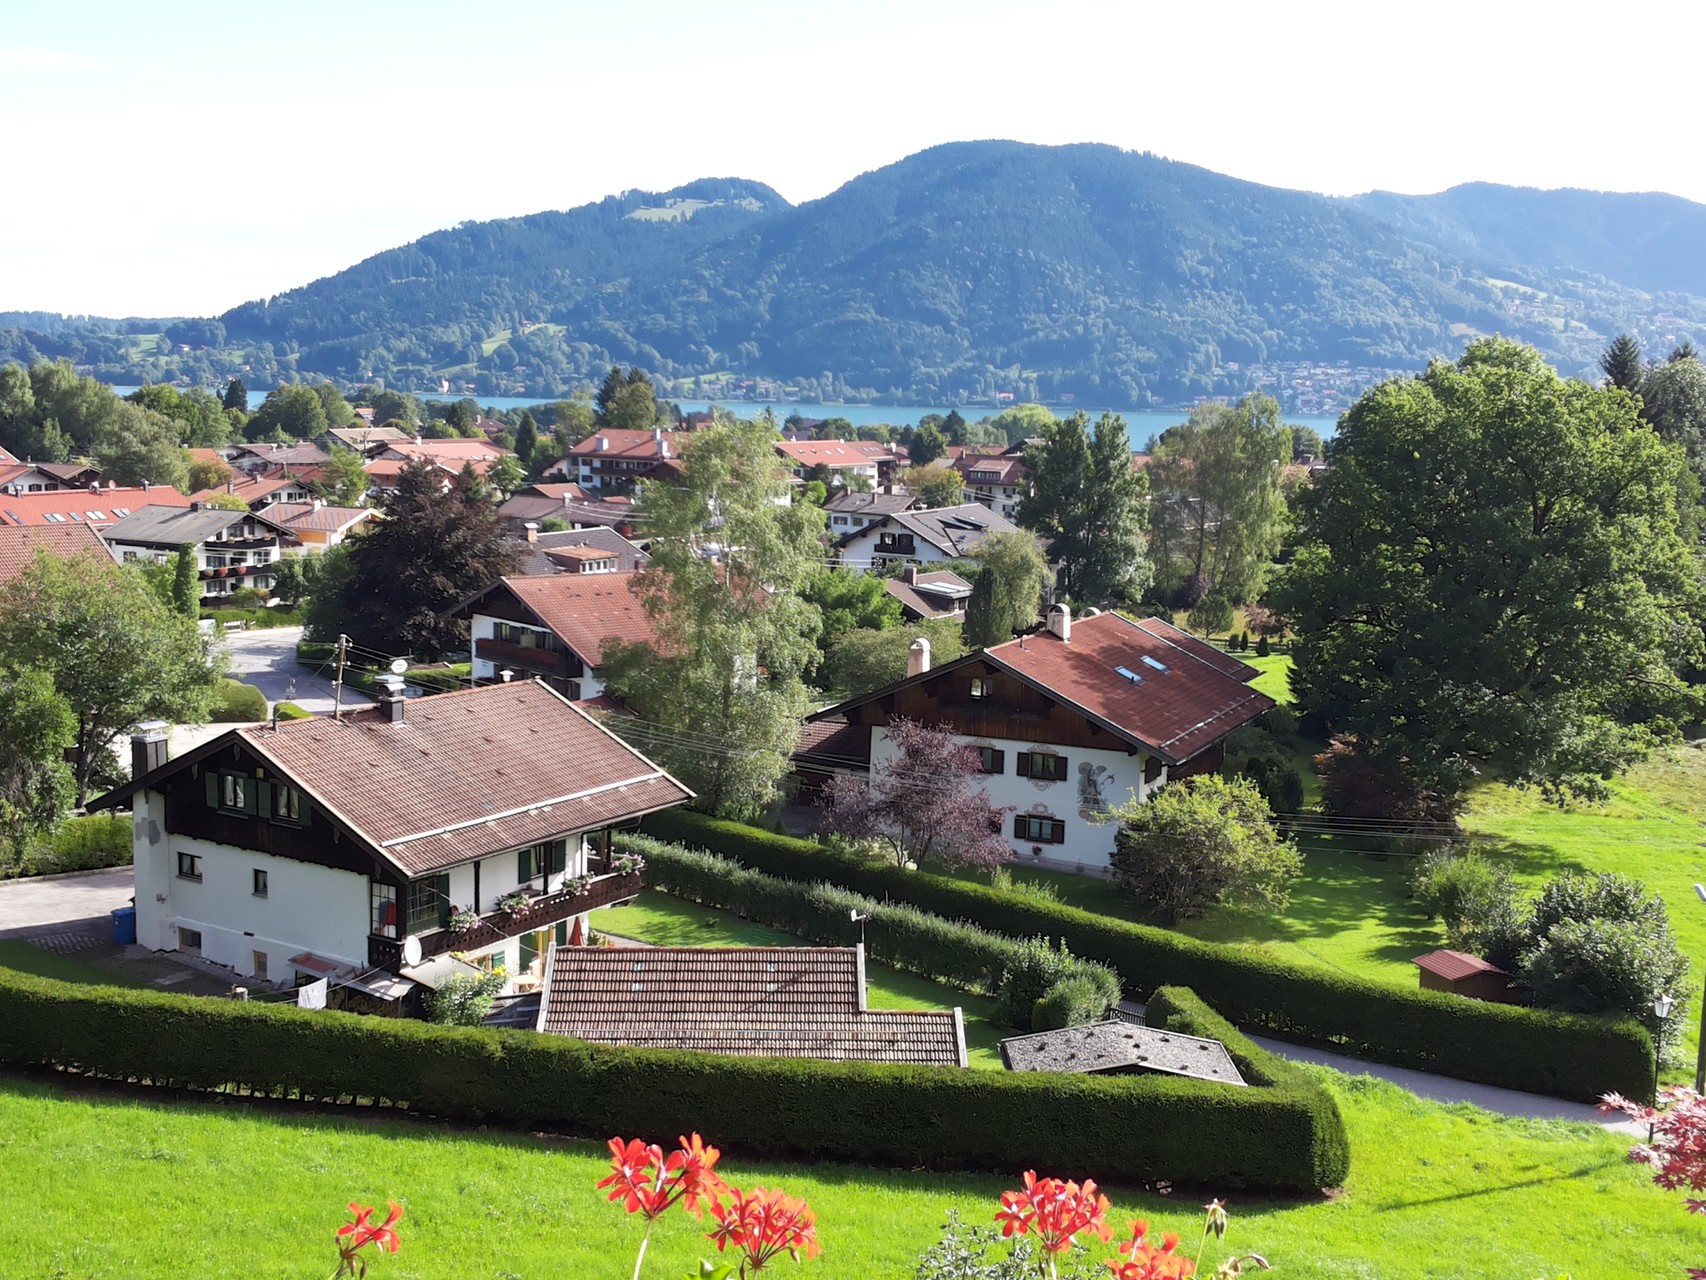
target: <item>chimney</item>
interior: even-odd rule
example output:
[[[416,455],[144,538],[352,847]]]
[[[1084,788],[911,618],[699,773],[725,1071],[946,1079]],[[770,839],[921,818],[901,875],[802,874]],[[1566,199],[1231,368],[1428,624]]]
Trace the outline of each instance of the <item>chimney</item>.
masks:
[[[909,585],[916,585],[918,573],[917,566],[912,564],[908,564],[903,571],[903,581]]]
[[[192,501],[189,505],[190,512],[198,512],[206,509],[206,503],[199,501]]]
[[[907,677],[911,677],[927,673],[931,668],[931,644],[925,637],[920,636],[909,645],[907,656]]]
[[[609,446],[609,438],[603,434],[595,438],[595,452],[602,452],[607,451]]]
[[[668,441],[661,438],[661,431],[658,440],[658,445],[661,457],[667,459],[670,455],[670,445]]]
[[[423,442],[423,437],[418,431],[414,438],[414,444],[419,447]]]
[[[90,490],[92,494],[98,494],[101,492],[99,479],[91,481]]]
[[[1071,626],[1071,618],[1069,608],[1062,604],[1057,604],[1050,609],[1047,622],[1047,629],[1066,643],[1070,644]]]
[[[535,543],[538,537],[539,527],[537,523],[529,521],[524,524],[525,539],[529,543]]]
[[[150,481],[146,478],[142,478],[141,483],[141,487],[144,492],[148,492],[151,486]]]
[[[227,493],[234,493],[234,476],[228,476],[227,483]]]
[[[378,682],[382,689],[376,700],[385,721],[394,725],[405,724],[405,711],[406,699],[403,693],[403,679],[395,675],[387,675],[379,678]]]
[[[167,748],[168,726],[166,721],[152,720],[138,725],[131,737],[132,759],[132,778],[138,778],[167,762]]]

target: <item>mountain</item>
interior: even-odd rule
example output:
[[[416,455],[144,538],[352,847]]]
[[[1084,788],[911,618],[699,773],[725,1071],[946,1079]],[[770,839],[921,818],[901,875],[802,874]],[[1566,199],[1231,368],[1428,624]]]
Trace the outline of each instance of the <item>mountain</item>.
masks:
[[[1310,392],[1324,363],[1368,380],[1455,353],[1474,334],[1501,332],[1533,342],[1569,373],[1587,370],[1610,337],[1628,328],[1653,349],[1706,331],[1706,264],[1696,250],[1706,208],[1673,197],[1530,191],[1477,184],[1422,198],[1378,193],[1342,200],[1239,181],[1195,166],[1104,146],[972,142],[939,146],[855,178],[826,197],[795,207],[760,182],[711,178],[662,194],[630,192],[573,210],[461,225],[375,256],[339,274],[209,320],[176,323],[164,340],[198,349],[166,355],[136,330],[84,336],[16,329],[37,349],[83,344],[77,357],[119,380],[177,374],[214,379],[242,366],[251,385],[309,375],[417,389],[470,385],[481,394],[557,394],[618,364],[638,364],[671,381],[679,395],[730,396],[753,384],[806,399],[884,398],[911,403],[991,403],[997,395],[1139,405],[1263,387]]]

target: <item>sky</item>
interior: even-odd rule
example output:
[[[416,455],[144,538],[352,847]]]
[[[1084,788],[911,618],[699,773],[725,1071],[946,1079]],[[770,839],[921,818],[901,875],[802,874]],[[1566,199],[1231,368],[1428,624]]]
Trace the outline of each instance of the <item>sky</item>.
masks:
[[[1379,189],[1425,194],[1465,181],[1671,193],[1706,203],[1706,162],[1700,161],[1698,53],[1706,25],[1695,5],[1636,0],[1612,6],[1518,0],[1359,3],[1111,0],[699,0],[548,0],[151,1],[7,0],[0,28],[0,135],[10,143],[0,214],[0,309],[153,316],[212,314],[332,274],[370,255],[456,223],[573,207],[628,188],[661,191],[709,175],[765,181],[794,203],[821,197],[856,176],[938,143],[997,137],[1046,144],[1100,142],[1163,155],[1248,180],[1339,195]]]

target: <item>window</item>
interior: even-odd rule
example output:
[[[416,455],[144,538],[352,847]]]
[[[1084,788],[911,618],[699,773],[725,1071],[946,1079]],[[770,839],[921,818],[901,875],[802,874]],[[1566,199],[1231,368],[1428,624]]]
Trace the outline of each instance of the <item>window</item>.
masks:
[[[406,930],[410,933],[444,927],[448,924],[449,910],[449,875],[435,875],[411,882],[407,890]]]
[[[268,980],[268,952],[255,949],[252,953],[252,976],[263,981]]]
[[[1017,774],[1037,780],[1052,781],[1063,780],[1067,773],[1067,757],[1048,753],[1034,751],[1022,753],[1017,757]]]
[[[393,886],[375,881],[371,885],[371,930],[374,935],[394,939],[399,938],[397,889]]]
[[[992,696],[993,690],[993,681],[988,678],[972,678],[970,682],[970,696],[974,699],[986,699]]]
[[[985,774],[1002,774],[1004,770],[1004,750],[990,747],[977,747],[980,763],[980,771]]]
[[[1056,818],[1027,815],[1015,815],[1014,836],[1016,840],[1036,844],[1060,844],[1064,842],[1064,821]]]
[[[180,926],[177,931],[178,939],[178,949],[182,951],[200,953],[203,943],[201,931]]]
[[[221,773],[219,777],[219,800],[218,807],[226,811],[236,813],[249,813],[253,811],[253,785],[250,779],[234,773]]]
[[[298,825],[303,825],[303,805],[300,791],[293,787],[277,784],[272,789],[272,817],[276,821]]]
[[[256,868],[252,870],[252,890],[253,896],[264,898],[268,896],[268,870]]]
[[[202,860],[200,856],[180,851],[177,855],[177,877],[200,882],[203,878],[201,867]]]
[[[517,884],[525,884],[547,874],[561,873],[566,867],[566,841],[553,841],[540,843],[518,851]]]

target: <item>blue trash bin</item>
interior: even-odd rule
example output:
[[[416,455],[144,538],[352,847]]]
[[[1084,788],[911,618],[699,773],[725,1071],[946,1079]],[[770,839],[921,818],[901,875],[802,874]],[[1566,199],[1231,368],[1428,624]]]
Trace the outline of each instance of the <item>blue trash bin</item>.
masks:
[[[113,936],[115,944],[134,944],[137,938],[136,923],[136,910],[134,906],[129,906],[112,910],[113,924]]]

